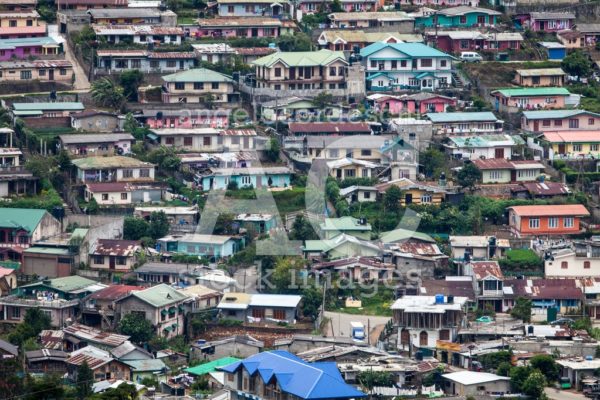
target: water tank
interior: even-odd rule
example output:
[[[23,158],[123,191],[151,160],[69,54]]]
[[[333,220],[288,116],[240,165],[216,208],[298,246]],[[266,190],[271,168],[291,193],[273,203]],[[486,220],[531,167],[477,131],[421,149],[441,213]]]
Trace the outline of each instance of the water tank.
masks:
[[[423,361],[424,355],[423,357],[423,352],[421,351],[416,351],[415,354],[415,359],[418,361]]]
[[[435,297],[435,304],[444,304],[444,295],[442,294],[436,294]]]
[[[592,361],[594,359],[593,356],[589,355],[584,358],[588,361]]]

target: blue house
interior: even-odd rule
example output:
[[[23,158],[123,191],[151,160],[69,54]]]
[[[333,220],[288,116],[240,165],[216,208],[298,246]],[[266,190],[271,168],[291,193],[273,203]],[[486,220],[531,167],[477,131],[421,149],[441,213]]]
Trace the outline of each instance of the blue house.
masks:
[[[258,234],[269,232],[277,226],[277,221],[275,217],[271,214],[251,214],[248,213],[244,214],[240,214],[236,216],[235,221],[239,223],[242,228],[251,229]]]
[[[157,250],[161,252],[178,253],[216,259],[232,256],[244,247],[244,243],[243,239],[238,239],[230,236],[203,234],[186,234],[184,235],[171,235],[158,239],[157,244]]]
[[[260,398],[284,398],[318,400],[362,398],[366,395],[345,382],[340,373],[335,362],[319,362],[309,363],[286,351],[277,350],[255,354],[245,359],[220,368],[225,374],[225,387],[230,390],[232,400]]]
[[[567,53],[566,46],[561,43],[557,42],[538,42],[539,46],[543,48],[547,55],[548,60],[552,60],[559,61],[566,57]]]
[[[252,187],[255,188],[263,188],[278,187],[282,188],[290,186],[291,182],[291,170],[287,167],[260,167],[238,168],[212,168],[208,174],[203,176],[201,181],[203,190],[225,190],[231,182],[235,182],[238,188]]]
[[[417,13],[411,14],[415,19],[415,27],[433,27],[437,26],[442,28],[459,27],[484,27],[496,25],[498,16],[503,14],[494,10],[482,8],[465,6],[458,6],[437,10],[423,8]]]

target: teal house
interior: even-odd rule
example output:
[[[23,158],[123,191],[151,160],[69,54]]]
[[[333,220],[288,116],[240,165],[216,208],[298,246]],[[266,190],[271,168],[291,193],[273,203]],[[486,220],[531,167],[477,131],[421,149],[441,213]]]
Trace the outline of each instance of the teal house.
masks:
[[[240,214],[235,217],[235,222],[239,223],[241,227],[246,229],[250,229],[259,234],[267,233],[273,229],[277,226],[277,221],[275,217],[271,214],[259,214],[255,213],[253,214],[248,213],[244,214]]]
[[[441,28],[470,27],[487,27],[497,24],[497,18],[502,14],[494,10],[476,7],[462,6],[457,7],[451,7],[437,11],[432,9],[423,8],[419,12],[412,15],[415,19],[415,27],[434,27],[437,25]]]
[[[16,289],[15,293],[25,298],[29,298],[34,297],[49,301],[60,299],[69,300],[80,299],[100,289],[107,287],[93,280],[75,275],[70,276],[40,281],[26,285],[23,285]]]
[[[202,234],[187,234],[183,235],[170,235],[157,240],[157,250],[163,253],[177,253],[213,259],[218,259],[231,256],[241,250],[244,246],[244,240],[232,237],[233,236]]]
[[[255,188],[268,188],[277,187],[282,188],[289,187],[291,183],[291,171],[288,167],[282,166],[277,166],[273,167],[260,167],[238,168],[214,168],[207,174],[202,177],[202,186],[204,191],[213,190],[226,190],[230,183],[235,182],[238,188],[252,187]]]

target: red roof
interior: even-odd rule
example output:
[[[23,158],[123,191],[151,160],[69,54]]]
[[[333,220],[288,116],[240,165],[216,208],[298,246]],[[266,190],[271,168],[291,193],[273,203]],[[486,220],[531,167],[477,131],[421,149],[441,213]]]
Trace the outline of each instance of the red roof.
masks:
[[[119,299],[126,296],[132,292],[142,290],[146,287],[141,287],[129,285],[112,285],[105,288],[95,292],[88,297],[92,299],[110,300],[110,301]]]
[[[555,216],[589,216],[590,214],[584,206],[580,204],[567,204],[565,205],[540,205],[518,206],[509,207],[516,215],[524,217]]]
[[[341,133],[370,133],[371,129],[367,123],[361,122],[356,123],[348,122],[333,123],[329,122],[315,122],[313,123],[289,123],[289,129],[290,133],[330,133],[334,134]]]
[[[550,182],[546,181],[544,182],[540,182],[522,183],[521,186],[525,188],[531,194],[540,196],[544,195],[548,196],[570,194],[570,191],[566,185],[562,183],[556,182]]]
[[[484,279],[489,276],[492,276],[498,279],[502,280],[504,277],[501,269],[497,261],[475,261],[470,263],[474,275],[476,280],[480,280]]]
[[[594,143],[596,142],[600,142],[600,130],[582,130],[578,131],[570,130],[563,132],[558,131],[554,132],[544,132],[544,137],[546,141],[553,143],[564,143],[581,142],[586,143],[590,142]]]
[[[514,297],[524,297],[532,299],[580,299],[584,298],[582,289],[577,284],[576,279],[536,279],[532,280],[526,279],[513,279],[504,281],[504,287],[512,287]]]
[[[506,159],[502,158],[496,158],[492,159],[476,159],[471,161],[477,168],[481,170],[504,169],[512,169],[513,167],[510,161]]]
[[[109,182],[105,183],[88,183],[87,186],[88,190],[93,193],[106,192],[123,192],[128,191],[128,186],[126,182]]]
[[[239,55],[248,56],[253,55],[258,56],[262,56],[271,54],[276,52],[277,50],[278,49],[267,47],[254,47],[252,48],[237,48],[236,51]]]

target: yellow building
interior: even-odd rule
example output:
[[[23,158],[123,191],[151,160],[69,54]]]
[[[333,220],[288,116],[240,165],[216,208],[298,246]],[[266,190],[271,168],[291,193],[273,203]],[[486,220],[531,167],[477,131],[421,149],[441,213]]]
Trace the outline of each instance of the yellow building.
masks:
[[[521,69],[517,70],[513,82],[522,87],[560,87],[564,86],[566,73],[560,68],[541,68],[539,69]]]
[[[0,12],[0,38],[3,39],[15,38],[32,37],[46,36],[47,27],[45,22],[39,20],[40,16],[37,11],[33,10],[29,11],[23,12],[8,11]]]
[[[162,99],[164,103],[199,103],[208,102],[208,99],[214,103],[233,103],[239,101],[239,94],[234,91],[233,80],[228,76],[215,71],[203,68],[196,68],[164,76],[162,78],[164,82],[163,87]]]
[[[581,156],[585,156],[592,155],[596,157],[600,157],[600,136],[598,131],[561,131],[559,132],[548,132],[544,133],[543,139],[549,146],[552,153],[550,158],[557,156],[564,158],[577,158]]]
[[[349,158],[342,158],[342,159],[326,162],[330,172],[330,176],[341,180],[351,178],[370,178],[375,176],[374,170],[379,165],[366,161]]]
[[[396,186],[401,190],[402,194],[400,201],[401,205],[405,206],[409,204],[429,204],[438,205],[445,201],[447,191],[442,187],[418,183],[406,178],[401,178],[399,179],[384,183],[376,186],[377,190],[382,194],[386,192],[391,186]]]
[[[62,60],[38,60],[34,61],[16,60],[14,61],[0,61],[0,82],[11,81],[29,81],[34,80],[50,82],[61,82],[71,84],[73,77],[73,67],[70,61]]]

